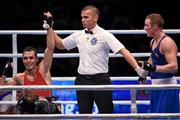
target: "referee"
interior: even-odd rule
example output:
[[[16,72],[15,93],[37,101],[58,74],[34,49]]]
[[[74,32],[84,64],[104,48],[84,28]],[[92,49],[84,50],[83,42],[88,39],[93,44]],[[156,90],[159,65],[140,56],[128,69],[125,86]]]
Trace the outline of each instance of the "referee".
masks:
[[[132,55],[124,46],[119,40],[115,38],[115,36],[102,28],[97,24],[98,19],[100,14],[98,9],[95,6],[89,5],[83,8],[81,12],[81,17],[82,17],[81,21],[84,28],[82,31],[78,31],[63,39],[62,39],[55,33],[54,32],[55,43],[57,48],[61,49],[65,49],[69,50],[74,48],[77,47],[79,51],[80,57],[80,59],[78,69],[78,74],[75,80],[75,85],[111,85],[112,83],[108,74],[108,69],[109,53],[111,49],[115,54],[120,53],[125,59],[136,71],[139,76],[144,77],[147,75],[146,71],[138,66],[138,64],[135,59]],[[114,111],[112,96],[112,91],[77,91],[77,98],[79,110],[80,115],[81,114],[88,114],[92,113],[92,110],[94,102],[95,102],[98,108],[100,114],[101,113],[113,113]],[[44,14],[48,17],[52,17],[52,15],[48,12]]]

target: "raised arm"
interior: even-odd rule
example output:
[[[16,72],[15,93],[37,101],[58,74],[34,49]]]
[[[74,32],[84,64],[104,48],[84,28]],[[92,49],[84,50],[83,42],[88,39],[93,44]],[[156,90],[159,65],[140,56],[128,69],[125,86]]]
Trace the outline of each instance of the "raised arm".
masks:
[[[42,61],[40,62],[39,66],[39,70],[48,84],[52,83],[51,82],[51,76],[50,71],[52,63],[54,50],[55,46],[54,41],[54,33],[52,27],[52,23],[53,25],[51,17],[49,14],[50,13],[44,13],[44,14],[47,18],[45,19],[49,19],[51,20],[49,24],[49,21],[44,21],[43,27],[47,30],[47,34],[46,41],[47,46],[44,53],[44,57]],[[45,24],[45,28],[44,26]]]
[[[54,37],[52,28],[51,28],[47,30],[47,36],[46,40],[47,46],[44,53],[44,57],[42,61],[40,62],[39,66],[39,70],[44,78],[46,80],[47,84],[51,84],[51,76],[50,71],[52,63],[54,50]]]
[[[48,29],[53,27],[54,22],[52,14],[48,11],[49,12],[44,12],[45,20],[44,21],[43,28],[47,30],[48,30]],[[59,49],[65,49],[62,43],[62,38],[59,36],[53,31],[54,32],[54,36],[55,46]]]
[[[44,57],[41,63],[39,64],[42,66],[39,66],[43,68],[45,73],[49,72],[52,64],[54,49],[54,36],[52,28],[51,28],[47,30],[47,34],[46,41],[47,46],[44,53]]]

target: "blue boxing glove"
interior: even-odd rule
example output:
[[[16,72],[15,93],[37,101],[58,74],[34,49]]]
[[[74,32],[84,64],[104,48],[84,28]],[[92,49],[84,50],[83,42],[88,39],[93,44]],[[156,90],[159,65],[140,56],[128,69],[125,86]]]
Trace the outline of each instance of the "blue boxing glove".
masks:
[[[139,76],[138,80],[138,84],[145,84],[146,80],[146,76],[145,78]]]
[[[146,71],[152,72],[156,71],[156,65],[149,64],[147,61],[143,61],[143,66],[142,64],[143,69],[148,70]]]

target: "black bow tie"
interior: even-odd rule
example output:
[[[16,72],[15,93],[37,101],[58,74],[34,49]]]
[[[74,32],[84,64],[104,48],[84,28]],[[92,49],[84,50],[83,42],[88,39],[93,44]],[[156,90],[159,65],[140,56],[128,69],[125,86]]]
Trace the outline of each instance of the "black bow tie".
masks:
[[[89,34],[93,35],[93,32],[91,31],[85,30],[86,35],[87,34]]]

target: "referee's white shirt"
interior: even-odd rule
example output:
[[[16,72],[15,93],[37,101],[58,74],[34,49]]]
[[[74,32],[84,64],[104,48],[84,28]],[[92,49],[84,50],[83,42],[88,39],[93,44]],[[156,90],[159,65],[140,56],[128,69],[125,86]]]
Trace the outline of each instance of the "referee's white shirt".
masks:
[[[107,73],[109,69],[108,67],[109,55],[110,49],[115,53],[117,53],[120,49],[124,48],[124,45],[117,39],[115,37],[112,33],[110,33],[97,25],[91,31],[94,33],[92,34],[94,35],[85,33],[85,30],[80,31],[76,32],[65,38],[64,38],[62,42],[64,46],[67,50],[69,50],[73,48],[78,47],[80,58],[78,69],[78,73],[81,74],[88,75],[92,75],[100,73]]]

